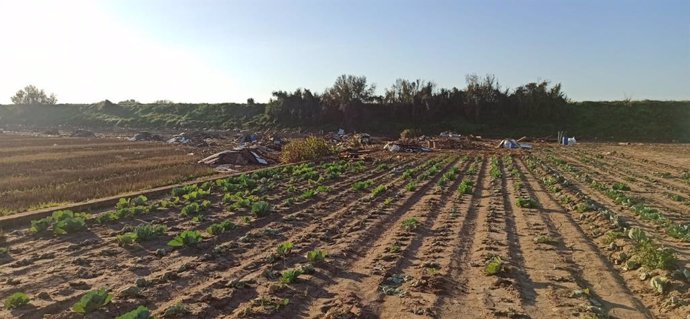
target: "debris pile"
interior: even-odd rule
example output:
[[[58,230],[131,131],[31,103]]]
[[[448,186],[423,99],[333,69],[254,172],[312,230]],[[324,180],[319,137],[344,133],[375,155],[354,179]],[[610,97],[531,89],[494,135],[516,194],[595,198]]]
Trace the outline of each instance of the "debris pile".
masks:
[[[516,149],[522,148],[525,149],[531,149],[533,145],[523,143],[519,143],[514,139],[504,139],[498,144],[497,148]]]
[[[383,148],[391,152],[406,152],[411,153],[428,152],[432,152],[432,149],[428,147],[423,147],[418,145],[412,144],[405,144],[397,142],[387,142]]]
[[[219,145],[216,140],[223,138],[218,134],[207,132],[202,132],[198,131],[196,132],[183,132],[174,136],[166,141],[170,144],[181,144],[199,147],[206,147]]]
[[[229,171],[233,171],[232,167],[251,165],[267,165],[277,163],[277,154],[271,149],[261,146],[253,146],[251,147],[239,147],[231,150],[227,150],[216,153],[198,161],[199,164],[204,164],[214,166],[216,166],[216,170],[225,172]]]

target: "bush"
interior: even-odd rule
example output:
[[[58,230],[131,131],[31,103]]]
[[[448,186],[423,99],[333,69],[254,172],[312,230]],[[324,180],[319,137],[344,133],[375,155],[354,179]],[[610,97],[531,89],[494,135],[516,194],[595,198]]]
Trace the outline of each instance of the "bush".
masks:
[[[282,163],[293,163],[303,161],[317,160],[323,157],[331,155],[335,153],[335,149],[325,139],[311,136],[301,140],[292,141],[283,147],[280,159]]]
[[[403,139],[408,139],[416,137],[420,135],[421,135],[421,131],[417,129],[404,129],[400,134],[400,138]]]

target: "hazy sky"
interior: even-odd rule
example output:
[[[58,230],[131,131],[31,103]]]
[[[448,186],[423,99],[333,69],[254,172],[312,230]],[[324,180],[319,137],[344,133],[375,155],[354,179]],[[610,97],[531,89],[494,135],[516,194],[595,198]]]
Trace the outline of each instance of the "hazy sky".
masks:
[[[632,99],[690,99],[690,1],[606,1],[596,0],[504,1],[250,0],[245,1],[167,0],[78,1],[66,0],[0,0],[0,103],[9,103],[11,95],[29,83],[57,94],[60,103],[94,102],[106,99],[115,102],[132,98],[145,102],[162,99],[184,102],[243,102],[250,97],[267,102],[273,90],[304,87],[321,92],[341,74],[365,75],[381,92],[398,78],[431,80],[441,87],[465,87],[465,74],[494,74],[503,86],[512,88],[530,81],[545,80],[562,83],[565,91],[573,100]]]

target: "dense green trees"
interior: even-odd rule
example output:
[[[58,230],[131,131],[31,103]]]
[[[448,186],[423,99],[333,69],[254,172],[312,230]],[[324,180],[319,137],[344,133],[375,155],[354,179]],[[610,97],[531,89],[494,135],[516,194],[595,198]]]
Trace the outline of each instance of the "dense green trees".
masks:
[[[266,116],[280,123],[291,125],[309,125],[329,123],[351,129],[356,128],[361,121],[399,121],[415,124],[459,118],[472,123],[499,123],[520,120],[533,120],[556,121],[563,119],[569,104],[560,84],[552,85],[546,81],[529,83],[512,90],[502,89],[493,74],[482,77],[475,75],[466,75],[466,87],[462,89],[455,88],[449,89],[443,88],[437,89],[434,83],[420,79],[414,80],[399,79],[389,88],[385,89],[382,96],[375,95],[375,86],[367,83],[365,76],[340,75],[332,87],[326,89],[322,95],[314,93],[307,89],[298,89],[294,92],[276,91],[266,108]]]

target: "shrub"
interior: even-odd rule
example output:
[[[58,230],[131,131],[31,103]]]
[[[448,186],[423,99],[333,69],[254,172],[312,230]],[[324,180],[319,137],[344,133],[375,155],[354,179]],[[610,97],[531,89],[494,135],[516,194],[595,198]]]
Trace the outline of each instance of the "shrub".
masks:
[[[302,140],[296,140],[289,143],[282,148],[282,152],[280,158],[281,162],[286,163],[293,163],[303,161],[317,160],[323,157],[331,155],[335,153],[335,149],[325,139],[312,136]]]
[[[172,247],[177,248],[185,246],[193,246],[200,242],[202,238],[201,239],[201,235],[198,231],[192,230],[186,230],[181,233],[166,244]]]
[[[403,139],[408,139],[416,137],[420,135],[421,135],[421,131],[417,129],[411,129],[407,128],[409,129],[404,129],[400,134],[400,138]]]
[[[22,307],[23,306],[28,304],[30,300],[28,296],[24,293],[20,292],[15,292],[7,298],[4,302],[4,307],[8,310]]]
[[[79,301],[72,306],[72,310],[78,313],[87,314],[92,312],[104,306],[110,302],[113,296],[104,289],[99,289],[90,291],[83,295]]]

